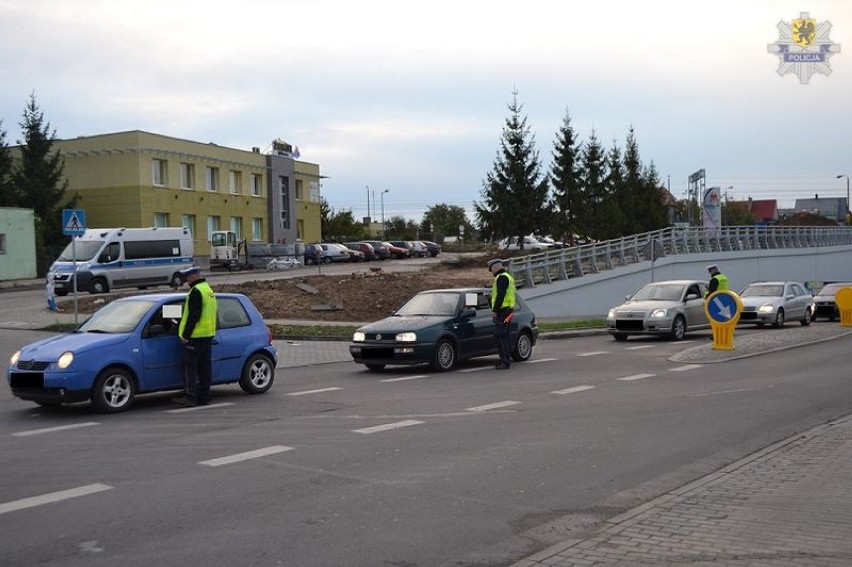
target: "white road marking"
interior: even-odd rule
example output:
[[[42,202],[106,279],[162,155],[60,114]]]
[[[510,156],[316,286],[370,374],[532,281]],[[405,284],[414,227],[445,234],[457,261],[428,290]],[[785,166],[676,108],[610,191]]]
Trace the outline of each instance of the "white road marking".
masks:
[[[493,366],[489,366],[491,367],[480,367],[461,369],[456,372],[465,373],[476,372],[488,370],[494,370]]]
[[[190,412],[215,408],[225,407],[234,405],[234,402],[222,402],[220,403],[210,404],[202,406],[198,406],[179,408],[177,409],[165,410],[166,413],[181,413]]]
[[[625,381],[630,381],[639,380],[656,376],[656,374],[644,373],[646,374],[638,374],[619,378],[616,380]]]
[[[214,467],[230,464],[247,460],[276,454],[292,450],[292,447],[282,446],[272,446],[264,448],[232,455],[200,462],[198,464]]]
[[[427,375],[415,375],[413,376],[405,376],[396,378],[384,379],[380,382],[395,382],[411,380],[423,378],[427,378]]]
[[[337,387],[330,387],[326,388],[320,389],[294,392],[286,393],[287,396],[298,396],[329,392],[332,391],[340,390],[343,388]]]
[[[557,361],[560,359],[556,358],[542,358],[544,359],[529,360],[524,363],[525,364],[533,364],[542,362]]]
[[[93,484],[85,486],[41,495],[27,498],[11,502],[0,504],[0,514],[4,514],[10,512],[65,500],[113,489],[112,486],[101,484]]]
[[[582,357],[593,356],[605,354],[609,354],[609,351],[593,351],[591,352],[581,353],[577,354],[577,356]]]
[[[637,350],[651,348],[653,348],[657,345],[637,345],[639,346],[626,347],[625,350]]]
[[[687,371],[695,369],[700,368],[703,366],[699,364],[688,364],[682,366],[669,369],[669,371],[674,372],[680,372]]]
[[[738,389],[726,390],[712,392],[692,394],[691,397],[700,397],[718,395],[722,394],[737,393],[748,391],[752,390],[747,388]]]
[[[480,412],[487,411],[495,409],[499,409],[516,405],[520,404],[523,402],[515,401],[505,401],[469,408],[467,408],[466,411],[475,412]]]
[[[580,392],[590,390],[595,388],[595,386],[587,385],[578,386],[561,390],[550,392],[553,394],[562,395]]]
[[[82,422],[84,423],[73,424],[33,430],[24,431],[12,433],[12,436],[22,437],[43,434],[74,429],[91,426],[99,425],[99,422]]]
[[[391,430],[425,423],[426,422],[415,420],[406,420],[402,421],[364,428],[353,430],[353,432],[364,434],[369,434]]]

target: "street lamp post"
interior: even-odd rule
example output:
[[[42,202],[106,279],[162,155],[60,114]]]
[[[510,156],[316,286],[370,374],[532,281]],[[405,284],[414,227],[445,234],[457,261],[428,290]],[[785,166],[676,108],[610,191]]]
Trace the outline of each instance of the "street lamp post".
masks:
[[[847,200],[846,205],[847,209],[844,220],[845,224],[849,224],[849,209],[850,205],[849,201],[850,197],[850,182],[848,174],[841,174],[837,175],[838,179],[845,177],[846,178]]]
[[[385,189],[385,190],[381,192],[381,209],[382,231],[382,238],[384,241],[386,226],[385,228],[384,205],[384,194],[389,192],[389,189]]]

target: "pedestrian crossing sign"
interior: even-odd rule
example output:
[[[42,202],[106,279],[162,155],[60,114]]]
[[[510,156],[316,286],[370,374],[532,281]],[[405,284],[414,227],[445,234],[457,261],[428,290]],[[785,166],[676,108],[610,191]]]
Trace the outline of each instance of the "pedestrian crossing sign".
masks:
[[[62,214],[63,234],[73,236],[81,236],[85,233],[86,227],[85,211],[77,209],[63,209]]]

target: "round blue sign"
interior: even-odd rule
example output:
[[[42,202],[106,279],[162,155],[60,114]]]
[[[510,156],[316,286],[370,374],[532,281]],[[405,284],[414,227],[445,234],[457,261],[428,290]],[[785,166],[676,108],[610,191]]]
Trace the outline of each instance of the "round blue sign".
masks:
[[[719,323],[724,323],[728,322],[737,314],[738,306],[736,299],[733,295],[725,292],[719,292],[710,299],[707,305],[707,312],[712,320]]]

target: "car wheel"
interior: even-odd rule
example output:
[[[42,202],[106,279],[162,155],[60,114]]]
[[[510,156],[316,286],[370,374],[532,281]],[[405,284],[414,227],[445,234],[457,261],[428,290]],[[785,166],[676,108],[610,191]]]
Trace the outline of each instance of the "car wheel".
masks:
[[[324,260],[324,263],[329,264],[331,264],[333,261],[334,260],[330,257],[326,257]]]
[[[776,316],[775,320],[772,327],[779,328],[784,326],[785,322],[784,309],[779,309]]]
[[[810,325],[812,321],[812,317],[810,309],[806,308],[804,317],[802,318],[800,322],[801,326],[808,326]]]
[[[374,363],[367,363],[365,365],[367,369],[373,372],[377,372],[381,371],[385,368],[386,364]]]
[[[626,341],[628,337],[628,335],[620,333],[616,333],[612,335],[615,340],[618,341]]]
[[[243,368],[239,384],[243,391],[250,394],[259,394],[264,393],[270,389],[273,383],[275,370],[273,362],[267,355],[259,353],[255,353],[248,358]]]
[[[170,286],[175,288],[179,288],[183,285],[184,281],[180,273],[176,272],[171,276],[170,281]]]
[[[455,366],[456,360],[456,349],[454,344],[449,339],[440,339],[436,345],[431,366],[434,370],[443,371],[451,370]]]
[[[523,331],[519,333],[512,351],[512,357],[515,362],[523,362],[529,360],[532,354],[533,348],[532,339],[530,333],[526,331]]]
[[[90,292],[96,294],[100,294],[105,293],[109,291],[109,286],[104,278],[95,278],[92,282]]]
[[[126,410],[132,405],[135,394],[135,383],[133,378],[127,370],[119,367],[108,367],[99,374],[94,385],[91,397],[91,402],[97,411],[103,413],[114,413]]]
[[[682,340],[684,338],[686,331],[686,323],[684,317],[678,314],[673,322],[671,331],[670,336],[673,340],[678,341]]]

